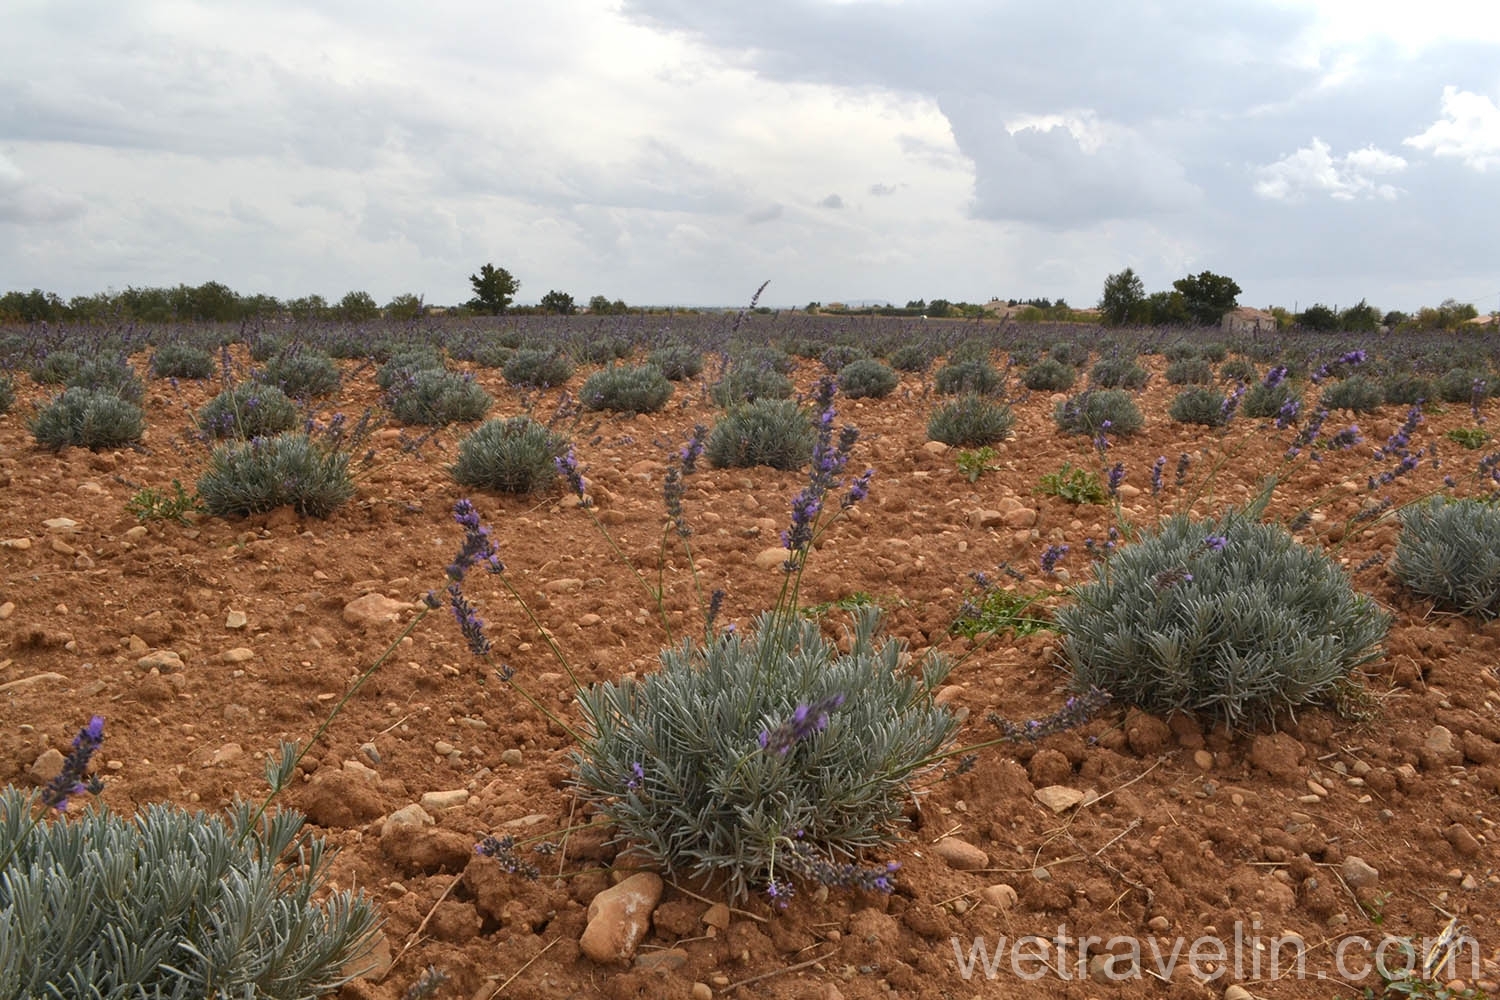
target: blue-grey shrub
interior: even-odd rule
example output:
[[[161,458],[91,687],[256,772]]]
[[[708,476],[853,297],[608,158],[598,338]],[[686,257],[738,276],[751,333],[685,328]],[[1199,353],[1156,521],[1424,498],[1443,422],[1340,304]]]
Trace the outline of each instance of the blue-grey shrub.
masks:
[[[1500,378],[1481,368],[1453,368],[1437,378],[1435,384],[1438,398],[1445,403],[1466,404],[1473,400],[1475,380],[1483,380],[1486,384],[1486,390],[1482,395],[1492,394],[1500,384]]]
[[[94,450],[118,447],[139,442],[144,434],[145,424],[143,411],[139,406],[109,391],[70,387],[44,405],[27,424],[38,445],[56,451],[68,446],[84,447]]]
[[[793,394],[794,386],[790,379],[770,366],[745,366],[735,362],[710,389],[710,396],[717,405],[728,408],[740,403],[748,403],[763,400],[786,400]]]
[[[13,406],[15,401],[15,387],[14,380],[10,375],[0,376],[0,416],[6,415]]]
[[[1193,357],[1169,362],[1165,372],[1166,381],[1172,385],[1207,385],[1214,381],[1214,373],[1212,365],[1202,358]]]
[[[420,371],[435,370],[440,371],[446,368],[443,352],[438,348],[426,345],[409,347],[395,351],[376,373],[376,383],[383,391],[390,391],[394,385],[413,376]]]
[[[1144,427],[1144,417],[1130,393],[1121,389],[1095,390],[1091,389],[1059,402],[1054,411],[1054,419],[1059,429],[1069,433],[1095,435],[1104,430],[1111,436],[1135,434]],[[1109,424],[1108,429],[1103,426],[1107,420]]]
[[[894,348],[888,355],[889,364],[898,371],[909,372],[925,372],[930,368],[934,358],[930,348],[921,344],[909,343]]]
[[[697,377],[702,372],[704,365],[703,353],[698,349],[688,345],[679,343],[670,343],[649,352],[647,360],[649,364],[655,365],[670,381],[680,381]]]
[[[1432,379],[1411,374],[1401,374],[1388,377],[1381,382],[1385,401],[1391,404],[1408,405],[1436,399],[1436,387]]]
[[[206,379],[213,376],[217,367],[214,357],[208,350],[191,344],[177,342],[159,345],[153,353],[150,361],[152,375],[157,378]]]
[[[302,832],[302,816],[286,810],[259,821],[252,806],[238,805],[222,818],[159,804],[146,805],[130,817],[92,808],[82,814],[40,823],[27,822],[39,810],[38,794],[5,787],[0,796],[0,997],[68,997],[127,1000],[146,997],[195,1000],[210,996],[297,1000],[328,995],[373,964],[367,960],[380,922],[372,903],[349,889],[325,894],[332,854],[321,841]]]
[[[487,420],[460,442],[457,459],[450,472],[455,481],[464,486],[519,494],[528,493],[550,485],[558,475],[555,460],[568,450],[568,439],[527,416]]]
[[[1217,378],[1222,382],[1240,382],[1249,385],[1256,382],[1260,379],[1260,375],[1254,363],[1245,358],[1233,358],[1220,365]]]
[[[895,370],[885,363],[872,358],[861,358],[850,362],[838,371],[839,390],[848,398],[882,398],[890,394],[899,385],[899,377]]]
[[[1169,404],[1168,415],[1174,422],[1213,427],[1221,426],[1227,421],[1226,396],[1212,387],[1194,385],[1187,388],[1178,393]]]
[[[796,873],[791,850],[809,850],[818,860],[842,862],[899,838],[912,787],[957,732],[958,719],[933,699],[950,666],[941,657],[930,657],[919,675],[903,667],[901,643],[877,636],[878,611],[858,609],[845,653],[810,620],[766,614],[747,632],[721,634],[704,646],[688,643],[663,650],[661,669],[642,678],[599,684],[578,693],[587,736],[574,758],[581,795],[613,824],[620,839],[653,860],[670,878],[722,878],[735,902],[772,878]],[[782,753],[762,740],[802,707],[824,704],[842,695],[842,704],[828,713],[826,728],[810,733]]]
[[[1052,360],[1078,368],[1088,363],[1090,353],[1087,348],[1070,341],[1064,341],[1054,344],[1047,354]]]
[[[1150,378],[1147,370],[1136,363],[1133,357],[1117,356],[1102,358],[1091,369],[1090,378],[1093,385],[1102,388],[1118,388],[1139,389],[1144,387]]]
[[[1076,383],[1077,373],[1076,368],[1050,358],[1046,358],[1027,368],[1022,376],[1022,383],[1029,389],[1036,391],[1058,392],[1070,389]]]
[[[935,384],[938,392],[947,395],[957,395],[970,392],[991,395],[999,394],[1004,389],[1004,375],[998,371],[985,359],[951,361],[936,371]]]
[[[1295,401],[1300,407],[1301,395],[1294,388],[1290,380],[1284,380],[1268,387],[1263,381],[1250,386],[1241,400],[1240,409],[1245,416],[1258,419],[1277,417],[1288,402]]]
[[[629,413],[654,413],[662,409],[673,394],[673,384],[660,369],[652,364],[640,366],[612,366],[594,373],[587,378],[579,392],[580,401],[587,409],[619,411]]]
[[[1195,712],[1236,726],[1270,720],[1282,711],[1323,699],[1358,666],[1377,658],[1390,621],[1369,596],[1357,593],[1338,564],[1320,550],[1297,543],[1284,528],[1259,522],[1240,510],[1210,520],[1174,515],[1139,541],[1114,551],[1092,581],[1074,589],[1075,602],[1054,613],[1076,689],[1103,688],[1119,701],[1162,714],[1178,711]]]
[[[812,424],[805,411],[793,401],[780,399],[757,399],[733,407],[714,425],[705,443],[705,452],[711,464],[718,468],[766,466],[785,471],[801,468],[809,461],[814,440]]]
[[[480,420],[492,404],[492,398],[470,375],[441,369],[424,369],[404,374],[390,388],[386,399],[394,418],[405,424],[435,426]]]
[[[521,348],[503,366],[503,376],[509,384],[518,386],[546,388],[564,384],[574,373],[574,364],[563,352],[553,349]]]
[[[340,377],[336,364],[328,354],[305,348],[295,348],[280,352],[269,359],[257,376],[258,380],[279,387],[290,397],[305,398],[331,395],[340,387]]]
[[[1362,413],[1375,413],[1385,401],[1385,391],[1380,384],[1363,375],[1353,375],[1347,378],[1328,385],[1321,394],[1319,404],[1321,408],[1329,410],[1345,410]]]
[[[63,385],[77,373],[84,363],[84,358],[74,351],[54,350],[49,352],[33,365],[30,370],[30,375],[33,381],[38,384]]]
[[[138,405],[144,400],[145,386],[126,358],[98,358],[86,360],[66,381],[65,386],[109,392],[131,403]]]
[[[955,447],[979,447],[1004,440],[1010,434],[1015,422],[1015,416],[1009,406],[977,393],[967,393],[955,399],[939,404],[929,419],[927,430],[927,438]]]
[[[300,515],[324,518],[352,498],[356,490],[349,472],[349,454],[329,448],[312,439],[306,432],[288,432],[269,437],[258,437],[245,441],[231,441],[216,446],[210,458],[209,466],[197,482],[196,489],[206,511],[215,516],[244,516],[290,506]]]
[[[820,363],[830,372],[837,373],[853,362],[871,357],[870,351],[864,347],[852,344],[837,344],[830,346],[819,355]]]
[[[1473,499],[1445,500],[1439,497],[1407,507],[1400,512],[1401,531],[1392,568],[1399,580],[1412,591],[1434,600],[1439,607],[1486,619],[1500,616],[1500,505]]]
[[[198,427],[212,438],[248,438],[273,435],[293,429],[300,422],[297,408],[280,388],[252,381],[238,383],[220,392],[199,410],[197,418]]]

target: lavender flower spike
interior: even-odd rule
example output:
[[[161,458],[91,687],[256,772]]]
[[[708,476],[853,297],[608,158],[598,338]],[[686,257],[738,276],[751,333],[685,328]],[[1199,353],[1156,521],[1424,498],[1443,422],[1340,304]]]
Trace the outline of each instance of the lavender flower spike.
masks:
[[[580,471],[574,449],[570,446],[564,454],[554,458],[554,464],[559,474],[563,476],[568,482],[570,490],[578,496],[581,506],[590,506],[591,502],[586,493],[586,485]]]
[[[461,499],[454,505],[454,520],[465,529],[464,541],[452,564],[447,567],[447,576],[455,583],[461,582],[469,570],[482,562],[490,573],[504,572],[504,564],[498,559],[498,554],[488,529],[482,525],[477,509],[468,499]]]
[[[91,757],[102,746],[104,718],[96,715],[92,717],[88,725],[79,731],[72,744],[73,750],[65,760],[61,772],[43,789],[41,800],[44,805],[64,811],[71,796],[88,792],[95,794],[102,790],[102,784],[97,777],[87,774]]]
[[[830,714],[845,702],[845,694],[833,693],[810,704],[806,703],[799,704],[790,717],[774,730],[763,730],[758,737],[759,746],[769,752],[784,756],[799,742],[827,728]]]

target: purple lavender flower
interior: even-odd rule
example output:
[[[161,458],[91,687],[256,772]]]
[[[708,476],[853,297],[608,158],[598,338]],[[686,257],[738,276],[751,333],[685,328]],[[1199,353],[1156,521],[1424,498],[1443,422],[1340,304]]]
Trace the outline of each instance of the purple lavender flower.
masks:
[[[1222,552],[1228,544],[1228,538],[1222,535],[1209,535],[1204,540],[1204,547],[1215,552]]]
[[[471,652],[478,656],[485,656],[491,651],[491,642],[484,633],[485,624],[472,604],[463,593],[458,582],[453,582],[448,587],[449,603],[462,634]]]
[[[88,770],[91,758],[103,743],[104,717],[95,715],[75,737],[72,744],[72,751],[65,760],[61,772],[43,788],[41,798],[42,804],[65,812],[70,797],[87,792],[98,795],[103,786],[98,777],[89,775]]]
[[[1282,383],[1288,373],[1287,366],[1275,366],[1268,372],[1263,384],[1267,389],[1271,389]]]
[[[800,741],[826,729],[830,720],[830,713],[838,709],[845,702],[845,694],[836,692],[810,704],[804,703],[799,704],[788,719],[772,730],[763,730],[758,737],[760,747],[772,753],[784,756]]]
[[[447,567],[447,577],[456,584],[462,581],[470,569],[482,562],[490,573],[504,572],[504,564],[500,561],[488,528],[482,525],[477,509],[468,499],[461,499],[454,505],[454,520],[465,529],[464,541],[452,564]]]
[[[868,494],[870,482],[875,472],[874,468],[867,468],[863,473],[852,481],[849,489],[841,502],[841,509],[851,508],[865,499]]]
[[[1152,580],[1153,587],[1158,591],[1168,589],[1179,584],[1192,582],[1194,578],[1192,573],[1180,567],[1159,572]]]
[[[1329,447],[1340,450],[1346,450],[1355,446],[1363,440],[1361,433],[1357,425],[1351,424],[1348,428],[1339,432],[1329,439]]]
[[[772,904],[779,910],[785,910],[789,904],[790,899],[795,895],[795,889],[789,881],[782,880],[778,881],[774,876],[768,879],[765,892]]]
[[[1302,449],[1312,444],[1318,436],[1328,415],[1328,410],[1320,408],[1310,417],[1289,448],[1285,456],[1287,460],[1294,459],[1301,453]]]
[[[679,457],[683,476],[689,475],[696,471],[696,463],[704,448],[709,428],[702,424],[696,424],[685,447],[679,452]]]
[[[851,862],[838,863],[820,856],[812,845],[800,838],[800,831],[799,838],[794,838],[789,848],[778,859],[781,866],[803,879],[832,888],[879,892],[888,894],[894,890],[893,876],[900,866],[896,861],[874,868],[863,868]]]
[[[1062,708],[1045,717],[1018,723],[1005,718],[996,713],[990,713],[987,717],[988,722],[1001,730],[1003,738],[1013,742],[1030,742],[1073,729],[1086,723],[1111,701],[1109,693],[1097,687],[1092,687],[1084,694],[1068,696]]]
[[[1166,456],[1159,456],[1153,465],[1151,476],[1151,491],[1153,496],[1159,495],[1163,488],[1163,471],[1167,461]]]
[[[1107,478],[1108,491],[1111,496],[1117,496],[1120,488],[1125,479],[1126,469],[1123,462],[1118,462],[1108,471]]]
[[[1040,558],[1041,571],[1046,575],[1053,575],[1056,567],[1069,550],[1069,546],[1065,544],[1049,545]]]
[[[501,837],[487,836],[476,845],[476,854],[496,860],[507,873],[519,875],[527,880],[537,880],[540,876],[540,871],[537,866],[521,858],[515,852],[516,842],[513,836],[507,835]]]
[[[714,622],[720,613],[726,593],[722,588],[716,588],[711,592],[709,605],[706,616],[706,627],[711,628]]]
[[[632,762],[630,766],[630,777],[627,778],[626,784],[627,790],[638,790],[641,786],[644,780],[644,771],[641,762]]]
[[[1275,422],[1277,429],[1283,430],[1297,419],[1301,406],[1300,400],[1293,398],[1289,398],[1284,401],[1279,410]]]
[[[1240,384],[1224,399],[1220,409],[1220,423],[1227,423],[1232,419],[1245,392],[1244,384]]]
[[[579,497],[581,506],[591,506],[591,501],[586,495],[586,485],[578,465],[575,450],[570,446],[564,454],[554,458],[554,464],[559,474],[567,479],[570,489]]]
[[[1364,363],[1367,357],[1367,353],[1363,349],[1358,349],[1346,353],[1337,360],[1339,364],[1350,366],[1356,366]]]

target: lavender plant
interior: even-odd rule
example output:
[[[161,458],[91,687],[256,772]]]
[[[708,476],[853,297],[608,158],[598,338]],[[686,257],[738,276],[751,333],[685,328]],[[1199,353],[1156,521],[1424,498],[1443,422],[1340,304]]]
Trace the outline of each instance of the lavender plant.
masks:
[[[1036,391],[1058,392],[1068,390],[1075,384],[1077,376],[1077,368],[1049,358],[1042,360],[1028,368],[1022,376],[1022,383],[1029,389]]]
[[[348,501],[356,491],[349,471],[350,457],[347,452],[318,441],[305,432],[286,432],[270,437],[257,437],[244,442],[228,442],[215,447],[208,467],[195,486],[205,510],[213,516],[243,516],[289,505],[301,515],[324,518]]]
[[[458,457],[450,472],[456,482],[472,488],[491,489],[509,493],[529,493],[552,483],[557,475],[555,460],[567,450],[567,439],[526,415],[504,419],[490,419],[460,441]]]
[[[849,398],[885,398],[899,385],[899,377],[891,367],[873,358],[861,358],[852,361],[838,371],[838,380],[840,391]]]
[[[952,447],[980,447],[997,443],[1008,438],[1015,423],[1015,416],[1010,407],[977,393],[967,393],[953,400],[938,404],[928,421],[927,432],[929,439],[939,441]]]
[[[108,391],[71,386],[43,406],[28,423],[28,428],[40,446],[57,451],[69,445],[97,450],[135,444],[141,440],[145,429],[144,414],[140,407]]]
[[[1144,425],[1144,416],[1128,391],[1118,389],[1088,390],[1058,403],[1054,413],[1054,419],[1059,429],[1067,433],[1097,435],[1104,428],[1111,434],[1128,436],[1141,430]]]
[[[1392,570],[1404,586],[1416,593],[1433,599],[1437,606],[1484,619],[1500,617],[1500,506],[1471,498],[1451,500],[1435,496],[1425,503],[1409,506],[1399,511],[1401,529]]]
[[[439,427],[458,422],[478,421],[494,402],[492,398],[469,374],[430,368],[404,374],[392,384],[387,394],[387,404],[396,420],[405,424]]]
[[[504,378],[510,385],[523,387],[546,388],[561,385],[573,376],[574,364],[565,353],[555,349],[524,348],[517,351],[503,367]]]
[[[197,425],[204,434],[213,439],[235,438],[246,439],[274,435],[294,429],[300,421],[296,407],[280,388],[255,381],[239,382],[220,392],[203,406],[197,414]]]
[[[663,408],[673,393],[672,383],[660,369],[650,364],[636,367],[614,366],[603,369],[589,376],[578,393],[585,408],[593,410],[608,410],[632,413],[655,413]]]
[[[156,378],[205,379],[213,377],[216,367],[213,355],[203,348],[187,343],[175,342],[160,345],[153,352],[150,363],[151,374]]]
[[[15,399],[15,383],[11,376],[0,376],[0,416],[6,415],[13,406]]]
[[[960,395],[975,394],[987,396],[1000,394],[1004,388],[1004,376],[984,359],[952,360],[936,372],[935,383],[938,392],[945,395]]]
[[[288,397],[305,398],[325,396],[335,393],[340,383],[340,375],[332,358],[322,352],[306,348],[294,348],[281,351],[267,361],[258,377],[260,381],[279,387]]]
[[[669,381],[680,381],[695,378],[702,372],[704,364],[702,352],[686,344],[680,343],[668,343],[650,352],[647,357],[648,363],[657,367]]]
[[[813,428],[805,412],[794,401],[778,399],[757,399],[733,408],[715,424],[707,439],[705,451],[710,463],[719,468],[765,465],[785,471],[801,468],[808,460],[814,440]]]

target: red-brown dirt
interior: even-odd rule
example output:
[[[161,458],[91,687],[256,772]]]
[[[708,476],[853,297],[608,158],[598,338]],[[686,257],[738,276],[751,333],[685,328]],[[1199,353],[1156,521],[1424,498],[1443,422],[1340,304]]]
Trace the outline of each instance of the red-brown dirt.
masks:
[[[1234,732],[1112,707],[1093,723],[1035,746],[984,750],[972,771],[924,786],[905,841],[883,858],[901,862],[893,895],[802,892],[783,913],[754,898],[718,927],[703,923],[713,896],[670,884],[632,968],[598,966],[578,951],[588,903],[609,882],[600,838],[575,838],[533,884],[504,875],[472,848],[485,833],[531,835],[578,822],[566,740],[469,653],[446,611],[423,620],[342,711],[286,796],[340,852],[335,879],[378,900],[393,968],[345,987],[343,997],[394,1000],[430,964],[450,975],[438,997],[767,996],[778,998],[1028,996],[1221,997],[1232,982],[1261,997],[1354,997],[1363,986],[1242,969],[1202,983],[1186,967],[1111,984],[1080,976],[1077,938],[1126,935],[1170,954],[1175,938],[1301,935],[1309,976],[1334,973],[1333,952],[1350,935],[1433,937],[1457,914],[1484,951],[1479,980],[1498,980],[1500,891],[1495,824],[1500,783],[1500,626],[1435,612],[1376,565],[1354,580],[1394,616],[1385,656],[1358,675],[1375,714],[1365,722],[1318,707],[1284,720],[1279,732]],[[461,540],[451,506],[467,494],[495,533],[509,577],[586,682],[651,670],[666,637],[648,596],[586,514],[559,491],[519,497],[466,492],[445,474],[465,427],[441,430],[415,455],[401,450],[395,429],[379,432],[356,498],[326,520],[301,519],[287,509],[245,519],[138,523],[125,506],[138,489],[194,482],[207,458],[188,425],[218,384],[148,380],[146,446],[99,453],[37,450],[24,426],[31,402],[49,394],[18,377],[18,405],[0,421],[0,778],[23,785],[44,750],[63,747],[92,713],[106,716],[103,802],[120,812],[160,800],[212,810],[265,793],[264,762],[282,740],[306,740],[342,694],[414,618]],[[946,633],[975,571],[1010,562],[1038,586],[1037,559],[1049,543],[1070,544],[1062,569],[1086,578],[1085,538],[1104,539],[1114,512],[1034,493],[1038,478],[1066,463],[1099,469],[1091,441],[1057,433],[1045,393],[1017,404],[1017,430],[976,483],[957,472],[954,452],[926,442],[931,379],[908,375],[891,398],[839,401],[839,419],[862,430],[853,465],[877,469],[869,499],[829,532],[806,572],[805,603],[872,594],[916,655],[934,648],[962,658],[943,697],[966,714],[965,743],[991,738],[987,712],[1023,720],[1056,710],[1066,688],[1051,634],[974,643]],[[1223,434],[1171,423],[1160,371],[1141,399],[1148,426],[1107,453],[1129,468],[1122,517],[1141,527],[1174,508],[1218,466],[1200,513],[1247,499],[1261,475],[1278,466],[1290,436],[1241,419]],[[665,517],[661,489],[668,456],[714,409],[693,386],[680,386],[665,412],[642,416],[588,415],[573,435],[599,518],[634,565],[654,580]],[[723,621],[745,625],[776,598],[781,571],[756,566],[755,556],[778,544],[801,474],[706,468],[690,479],[685,503],[702,587],[727,590]],[[1366,493],[1371,451],[1402,423],[1403,406],[1358,419],[1367,444],[1301,467],[1278,489],[1269,514],[1282,518],[1321,501],[1306,540],[1329,546],[1350,569],[1396,546],[1394,519],[1341,532]],[[501,661],[564,714],[575,712],[564,674],[519,606],[488,576],[468,580]],[[1029,934],[1066,941],[1039,978],[959,974],[976,935],[992,950]],[[1443,441],[1441,470],[1427,462],[1387,490],[1400,504],[1472,470],[1478,455]],[[676,548],[663,566],[668,618],[679,633],[702,622],[689,565]],[[382,834],[385,817],[433,792],[461,790],[459,805],[430,809],[435,826]],[[371,370],[343,362],[347,385],[320,418],[380,405]],[[1466,407],[1429,410],[1414,447],[1473,420]],[[521,411],[522,399],[494,370],[476,370],[500,417]],[[1096,793],[1097,800],[1056,814],[1033,795],[1051,784]],[[345,607],[368,594],[399,602],[388,621],[352,623]],[[946,836],[983,851],[979,870],[951,868],[933,849]],[[1160,509],[1148,490],[1155,456],[1169,458]],[[1171,473],[1181,452],[1193,455],[1187,490],[1174,488]],[[1379,872],[1371,884],[1350,885],[1350,855]],[[803,361],[797,382],[807,389],[817,365]],[[1032,509],[1007,522],[980,511]],[[559,395],[531,400],[547,415]],[[182,660],[149,666],[162,649]]]

